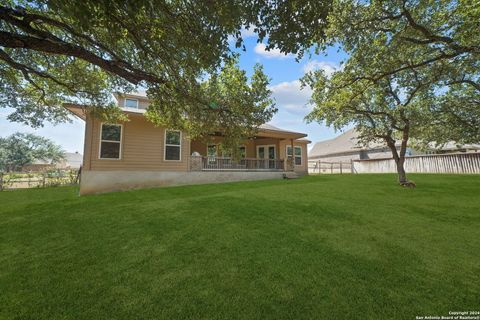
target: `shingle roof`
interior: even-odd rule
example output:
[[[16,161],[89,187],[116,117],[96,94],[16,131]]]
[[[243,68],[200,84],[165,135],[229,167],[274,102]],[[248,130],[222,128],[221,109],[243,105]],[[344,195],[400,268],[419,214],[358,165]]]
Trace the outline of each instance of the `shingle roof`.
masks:
[[[82,165],[83,159],[83,155],[77,152],[73,153],[67,152],[65,155],[67,165],[73,168],[78,168]]]
[[[76,168],[80,167],[83,161],[83,155],[77,152],[73,153],[69,152],[65,152],[65,161],[66,165],[72,167],[72,168]],[[46,165],[53,164],[53,163],[52,159],[38,159],[32,162],[32,164],[39,165]]]
[[[284,130],[283,130],[270,124],[263,124],[259,126],[261,127],[259,128],[268,130],[281,131],[286,131]]]
[[[317,142],[313,147],[309,153],[309,157],[323,156],[327,155],[332,154],[347,152],[361,149],[358,145],[357,133],[355,129],[351,129],[332,139]]]
[[[279,128],[270,124],[266,123],[259,126],[260,129],[275,131],[286,132],[296,133],[300,133],[301,132],[292,131]]]
[[[369,150],[383,148],[387,146],[380,141],[371,143],[367,146],[362,146],[358,144],[358,133],[355,129],[351,129],[332,139],[317,142],[310,151],[308,157],[313,158],[323,156],[333,155],[341,153],[351,152],[357,150]],[[473,149],[480,149],[480,145],[476,144],[464,145],[459,145],[453,142],[449,142],[443,146],[440,150],[450,151],[451,150],[456,150],[460,148]],[[396,145],[400,146],[400,141],[396,141]]]

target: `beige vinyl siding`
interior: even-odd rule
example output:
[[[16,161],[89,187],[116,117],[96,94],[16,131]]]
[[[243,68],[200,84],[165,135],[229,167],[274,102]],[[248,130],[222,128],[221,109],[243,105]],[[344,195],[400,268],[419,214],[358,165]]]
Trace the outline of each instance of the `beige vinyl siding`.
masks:
[[[165,128],[159,127],[155,127],[141,115],[129,115],[130,121],[122,123],[122,134],[121,159],[99,159],[99,150],[101,123],[99,119],[87,118],[87,130],[92,132],[86,135],[86,149],[88,144],[89,151],[85,153],[89,164],[86,170],[132,170],[187,171],[188,167],[190,151],[190,142],[182,132],[181,157],[181,161],[164,161],[164,142]]]
[[[210,142],[206,143],[202,140],[195,140],[190,142],[186,133],[182,132],[181,161],[164,161],[165,128],[159,127],[154,127],[152,123],[146,120],[143,115],[129,114],[130,121],[122,123],[121,159],[99,159],[101,121],[87,114],[83,165],[85,170],[100,170],[104,171],[113,170],[146,171],[188,171],[190,155],[195,151],[206,157],[207,152],[207,143],[218,144],[222,141],[222,137],[212,137]],[[290,139],[266,138],[244,140],[243,144],[246,148],[246,158],[257,158],[256,150],[258,145],[276,145],[276,159],[286,159],[286,145],[290,145]],[[302,166],[295,166],[295,172],[307,172],[308,167],[307,146],[307,141],[295,141],[293,145],[302,147]]]
[[[255,145],[254,140],[247,140],[243,142],[243,146],[244,144],[246,148],[246,158],[256,158],[256,149]]]
[[[299,167],[299,165],[295,165],[294,167],[294,171],[299,172],[308,172],[308,168],[307,147],[307,143],[302,141],[294,141],[294,146],[300,146],[302,149],[302,163]],[[285,159],[287,158],[286,153],[286,149],[287,145],[291,145],[291,141],[289,140],[281,140],[280,143],[280,157],[281,159]]]

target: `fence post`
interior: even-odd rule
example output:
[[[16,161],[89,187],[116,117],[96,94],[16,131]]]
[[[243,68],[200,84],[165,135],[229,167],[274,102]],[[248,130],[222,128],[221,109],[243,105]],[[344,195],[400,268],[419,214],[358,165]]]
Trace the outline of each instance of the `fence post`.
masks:
[[[333,161],[331,164],[331,174],[333,174]]]
[[[355,173],[354,170],[354,166],[353,159],[350,159],[351,165],[351,173],[354,174]]]
[[[340,160],[340,174],[343,174],[342,162]]]
[[[2,172],[0,172],[0,191],[3,191],[4,173]]]
[[[46,184],[46,175],[44,171],[42,174],[43,179],[42,180],[42,187],[44,188]]]

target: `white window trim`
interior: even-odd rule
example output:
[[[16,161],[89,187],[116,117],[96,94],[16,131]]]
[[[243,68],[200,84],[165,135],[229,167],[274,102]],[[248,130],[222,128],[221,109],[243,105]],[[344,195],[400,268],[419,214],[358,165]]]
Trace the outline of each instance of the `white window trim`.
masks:
[[[122,158],[123,130],[123,126],[122,124],[102,123],[104,122],[100,123],[99,146],[98,153],[98,159],[103,160],[121,160]],[[119,153],[119,158],[102,158],[101,156],[101,152],[102,142],[109,142],[118,143],[120,144]],[[120,126],[121,130],[120,135],[120,141],[106,140],[102,140],[103,125],[107,125]]]
[[[182,160],[182,131],[180,130],[165,129],[164,134],[164,150],[163,154],[164,154],[163,160],[167,162],[181,162]],[[179,154],[179,159],[177,160],[167,160],[166,157],[166,147],[169,146],[180,147]],[[180,145],[168,144],[166,143],[167,131],[179,132],[180,134]]]
[[[294,145],[294,149],[292,150],[293,162],[295,166],[302,166],[303,164],[303,150],[302,146]],[[295,156],[295,148],[300,148],[301,152],[301,155],[299,156]],[[300,157],[301,161],[299,165],[295,164],[295,157]],[[288,148],[292,146],[290,145],[286,145],[286,156],[287,160],[289,156],[288,153]]]
[[[136,109],[139,109],[139,100],[134,98],[125,98],[124,101],[124,108]],[[126,105],[126,101],[129,100],[135,100],[136,102],[136,106],[135,108],[133,107],[127,107]]]

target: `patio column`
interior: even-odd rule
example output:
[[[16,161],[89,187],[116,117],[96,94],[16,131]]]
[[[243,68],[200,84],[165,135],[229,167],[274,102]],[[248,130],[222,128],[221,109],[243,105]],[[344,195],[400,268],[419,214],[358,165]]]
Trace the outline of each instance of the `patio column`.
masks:
[[[290,161],[292,162],[290,162],[290,166],[289,170],[291,171],[294,171],[295,157],[294,143],[294,139],[290,139],[291,144],[292,154]]]

